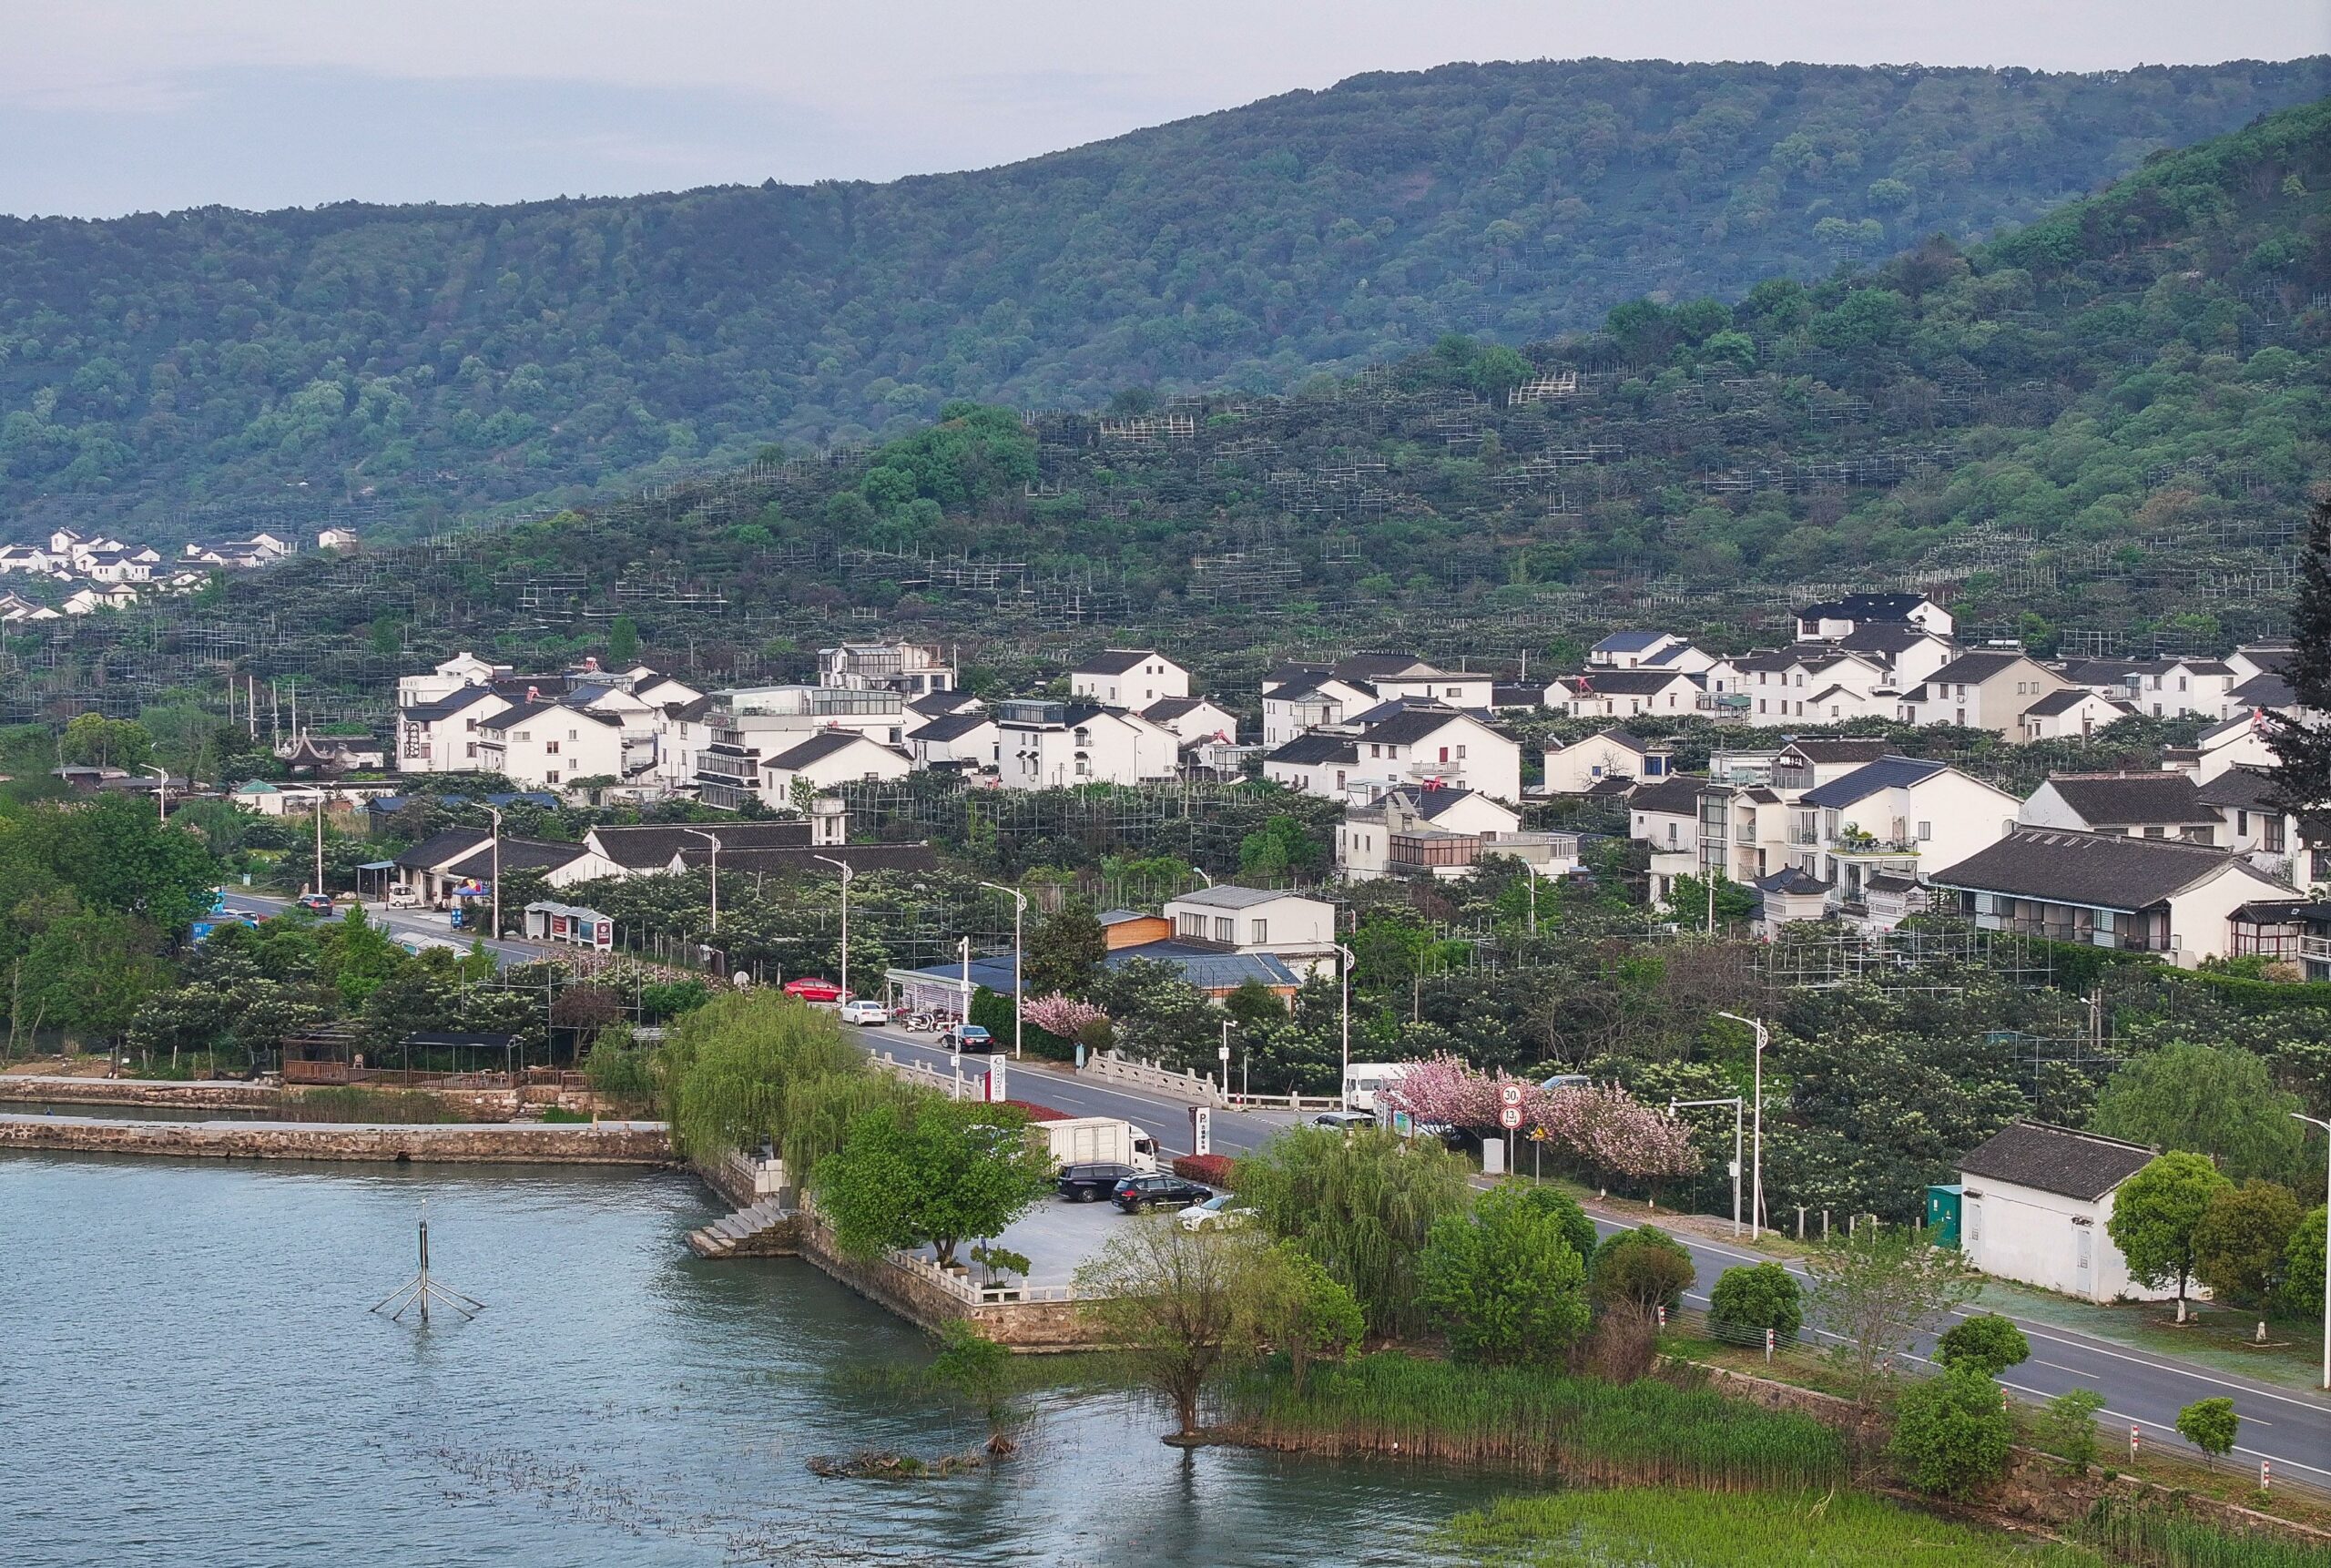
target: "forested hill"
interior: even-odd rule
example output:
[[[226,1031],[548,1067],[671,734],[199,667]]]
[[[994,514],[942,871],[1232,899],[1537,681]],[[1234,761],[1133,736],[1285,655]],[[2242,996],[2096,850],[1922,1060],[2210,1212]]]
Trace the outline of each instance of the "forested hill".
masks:
[[[1227,688],[1249,685],[1272,653],[1397,646],[1443,657],[1513,657],[1649,620],[1733,650],[1787,635],[1792,601],[1898,582],[1946,596],[1968,637],[2020,636],[2040,650],[2222,652],[2231,640],[2285,632],[2293,535],[2312,483],[2331,469],[2331,99],[2153,161],[2108,190],[1977,248],[1940,239],[1814,285],[1770,279],[1732,300],[1626,301],[1596,330],[1511,349],[1457,335],[1349,378],[1318,378],[1289,396],[1117,397],[1111,413],[1037,415],[974,402],[878,447],[768,465],[428,545],[304,557],[148,613],[50,622],[0,675],[0,702],[25,716],[234,667],[379,695],[395,674],[466,646],[528,667],[643,644],[651,657],[711,680],[801,677],[819,641],[911,629],[960,644],[968,657],[1044,667],[1108,638],[1172,647]]]
[[[1645,294],[1729,296],[1770,275],[1814,278],[1939,230],[1971,238],[2096,188],[2163,147],[2187,144],[2331,90],[2331,60],[2072,75],[1989,70],[1580,62],[1479,66],[1361,77],[998,169],[963,175],[477,208],[341,206],[257,215],[217,209],[103,221],[0,219],[0,531],[74,518],[158,538],[245,525],[270,501],[295,529],[329,498],[422,513],[748,454],[765,441],[889,434],[963,395],[1024,406],[1089,406],[1127,384],[1290,386],[1311,370],[1399,357],[1455,330],[1515,344],[1595,323],[1613,302]]]

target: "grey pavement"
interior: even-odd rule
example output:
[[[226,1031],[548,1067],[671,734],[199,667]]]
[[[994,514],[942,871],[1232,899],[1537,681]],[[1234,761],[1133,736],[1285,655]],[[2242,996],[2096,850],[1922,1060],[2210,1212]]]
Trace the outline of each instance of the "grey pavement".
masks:
[[[446,914],[433,911],[393,909],[382,903],[362,905],[370,924],[392,938],[422,938],[452,942],[466,951],[479,933],[453,930]],[[500,964],[526,963],[569,950],[559,945],[504,938],[485,940],[484,945]],[[225,904],[229,912],[280,915],[295,905],[292,900],[232,888],[226,891]]]

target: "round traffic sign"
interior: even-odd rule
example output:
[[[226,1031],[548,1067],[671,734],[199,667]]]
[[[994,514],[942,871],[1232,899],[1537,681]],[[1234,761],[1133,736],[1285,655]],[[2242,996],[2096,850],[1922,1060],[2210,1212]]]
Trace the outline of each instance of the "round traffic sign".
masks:
[[[1501,1125],[1509,1130],[1520,1128],[1522,1119],[1522,1113],[1519,1107],[1510,1105],[1501,1109],[1500,1115]]]
[[[1522,1102],[1522,1090],[1521,1084],[1509,1083],[1500,1085],[1500,1103],[1506,1107],[1519,1107]]]

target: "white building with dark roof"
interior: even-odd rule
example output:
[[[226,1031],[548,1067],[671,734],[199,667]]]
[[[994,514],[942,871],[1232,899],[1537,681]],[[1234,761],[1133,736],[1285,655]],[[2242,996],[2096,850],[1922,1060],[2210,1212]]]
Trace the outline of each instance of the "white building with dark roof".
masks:
[[[2204,845],[2215,844],[2222,823],[2217,809],[2201,799],[2200,787],[2187,772],[2156,771],[2053,775],[2042,782],[2019,809],[2018,822],[2024,827],[2051,827],[2149,839],[2176,839]]]
[[[1837,599],[1808,605],[1795,613],[1798,640],[1825,641],[1848,636],[1863,626],[1873,625],[1908,625],[1946,638],[1954,632],[1954,619],[1948,611],[1923,596],[1915,594],[1859,592],[1846,595]]]
[[[1190,694],[1189,671],[1154,649],[1109,649],[1081,661],[1069,674],[1071,696],[1099,706],[1141,709],[1164,699],[1187,697]]]
[[[1923,871],[1961,861],[2013,828],[2020,802],[2014,795],[1941,762],[1888,755],[1796,798],[1792,855],[1797,864],[1835,887],[1837,905],[1850,913],[1867,909],[1871,881],[1878,876],[1916,881]]]
[[[1959,1157],[1959,1246],[1963,1257],[1980,1272],[2101,1304],[2121,1299],[2159,1300],[2175,1295],[2173,1288],[2147,1288],[2131,1278],[2125,1258],[2109,1235],[2116,1191],[2151,1161],[2155,1151],[2140,1145],[2032,1121],[2011,1124]]]
[[[1981,650],[1964,654],[1939,670],[1919,687],[1904,692],[1901,707],[1902,720],[1915,725],[1947,725],[1986,729],[2019,743],[2031,738],[2023,718],[2037,702],[2072,685],[2063,676],[2016,650]]]
[[[1337,953],[1336,909],[1330,902],[1283,890],[1257,889],[1226,884],[1196,891],[1167,901],[1162,911],[1179,942],[1210,943],[1240,954],[1269,954],[1298,976],[1316,969],[1333,969]]]

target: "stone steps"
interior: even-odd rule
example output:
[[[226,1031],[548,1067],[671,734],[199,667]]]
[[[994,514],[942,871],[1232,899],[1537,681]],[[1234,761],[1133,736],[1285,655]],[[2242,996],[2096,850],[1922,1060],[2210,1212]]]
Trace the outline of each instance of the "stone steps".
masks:
[[[693,1232],[687,1237],[687,1245],[701,1257],[712,1258],[728,1256],[742,1243],[791,1217],[774,1198],[765,1198],[745,1208],[739,1209]]]

